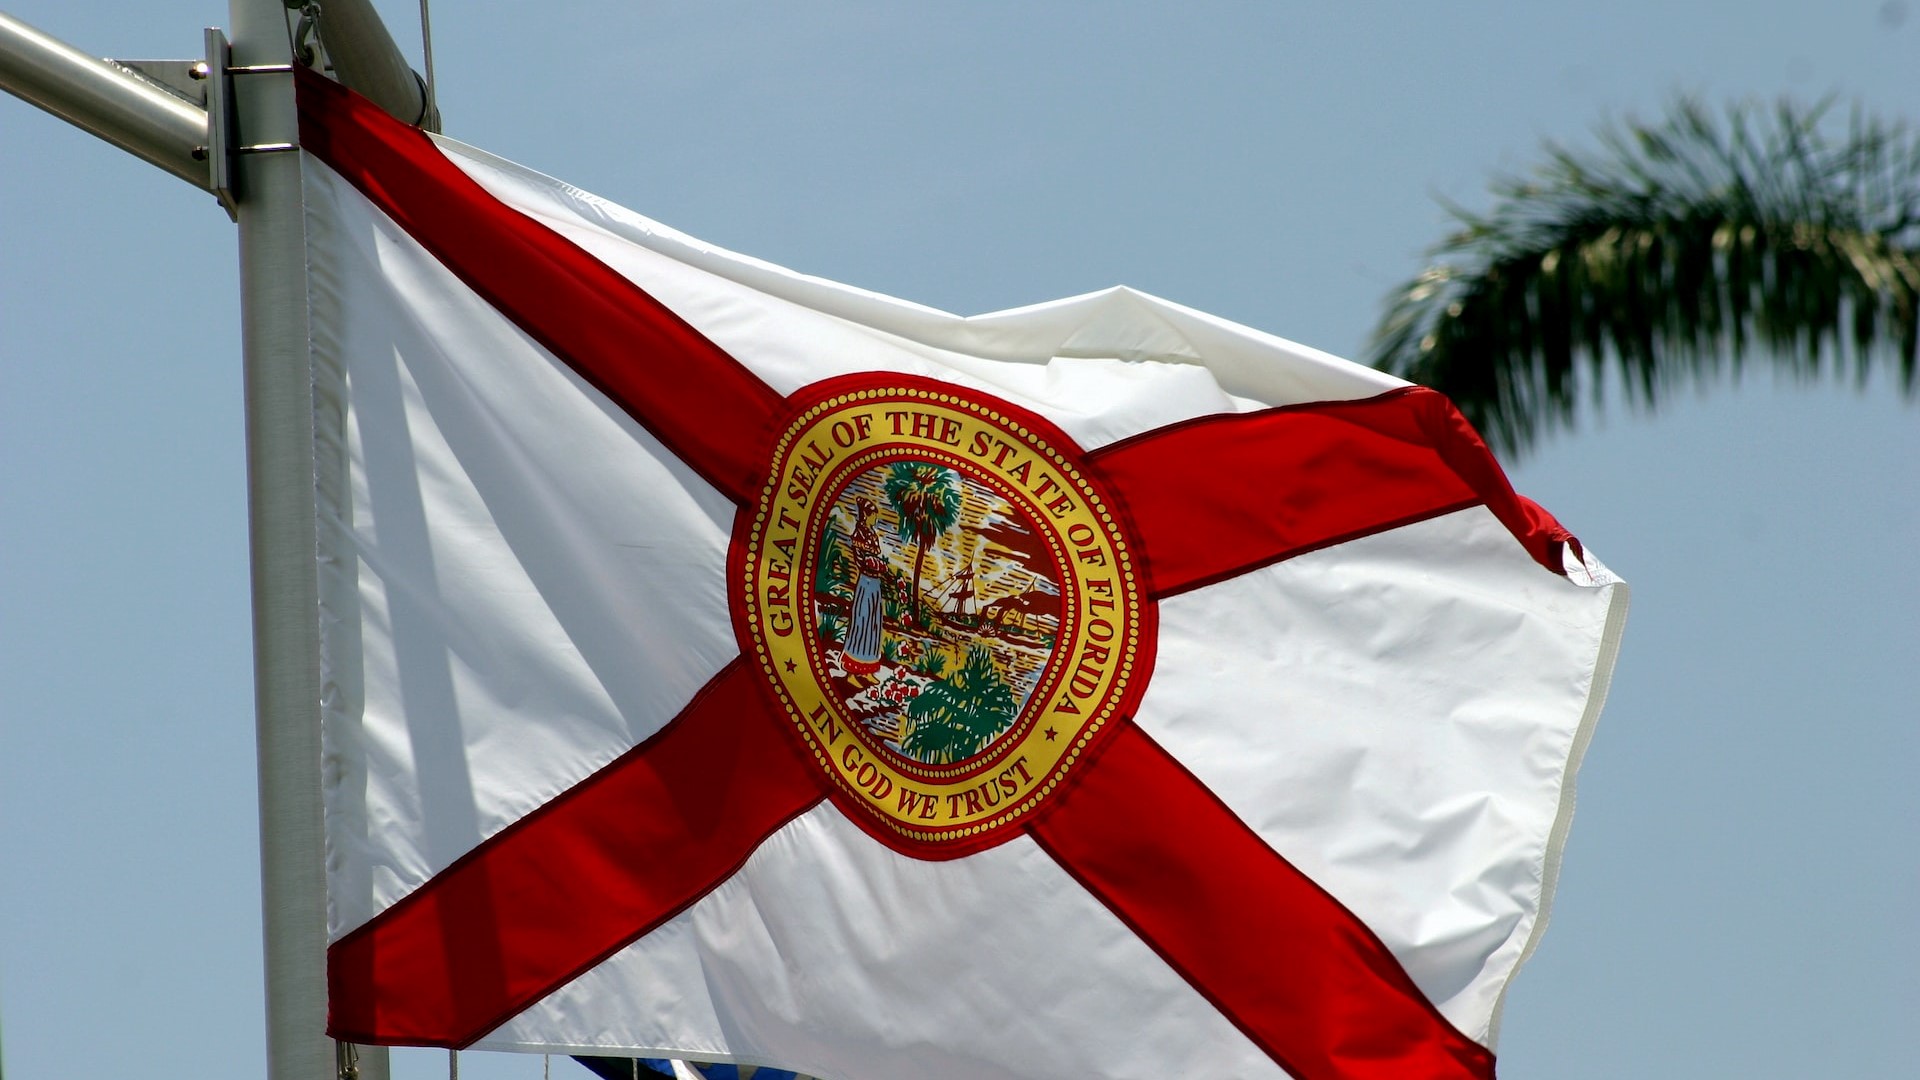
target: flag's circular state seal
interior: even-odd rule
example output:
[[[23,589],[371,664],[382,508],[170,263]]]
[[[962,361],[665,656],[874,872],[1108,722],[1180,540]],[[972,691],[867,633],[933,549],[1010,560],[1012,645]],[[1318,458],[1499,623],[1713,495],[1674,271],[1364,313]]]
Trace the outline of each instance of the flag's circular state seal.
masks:
[[[920,858],[950,858],[1000,843],[1071,786],[1073,771],[1096,753],[1103,736],[1129,719],[1150,674],[1155,614],[1120,507],[1072,439],[1037,414],[979,391],[910,376],[873,374],[827,380],[793,394],[758,503],[739,518],[730,555],[732,607],[741,647],[831,785],[832,798],[851,818],[893,848]]]

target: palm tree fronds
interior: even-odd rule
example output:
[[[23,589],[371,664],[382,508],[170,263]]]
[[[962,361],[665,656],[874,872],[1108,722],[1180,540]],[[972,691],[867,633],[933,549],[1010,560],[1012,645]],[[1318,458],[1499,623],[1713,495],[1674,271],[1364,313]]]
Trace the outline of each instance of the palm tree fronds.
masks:
[[[1601,129],[1598,150],[1586,154],[1551,144],[1535,173],[1495,180],[1493,208],[1482,215],[1450,207],[1459,228],[1429,252],[1433,264],[1391,295],[1371,348],[1373,365],[1447,393],[1496,448],[1516,453],[1574,417],[1576,393],[1601,394],[1606,364],[1615,364],[1633,404],[1652,407],[1677,384],[1711,377],[1730,364],[1736,372],[1756,349],[1798,374],[1817,375],[1831,363],[1866,379],[1876,364],[1892,360],[1903,390],[1912,393],[1920,331],[1920,142],[1906,128],[1853,113],[1838,137],[1830,106],[1737,106],[1719,118],[1695,102],[1681,99],[1658,125],[1628,121]]]

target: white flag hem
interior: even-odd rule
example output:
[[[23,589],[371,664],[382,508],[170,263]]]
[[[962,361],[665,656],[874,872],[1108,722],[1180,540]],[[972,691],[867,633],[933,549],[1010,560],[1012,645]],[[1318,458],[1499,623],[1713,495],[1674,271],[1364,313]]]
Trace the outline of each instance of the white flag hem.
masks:
[[[1577,776],[1608,696],[1630,605],[1630,587],[1587,551],[1580,557],[1590,569],[1590,587],[1610,589],[1607,613],[1586,704],[1564,770],[1561,795],[1548,842],[1533,926],[1494,1002],[1485,1030],[1477,1034],[1488,1048],[1497,1050],[1504,1009],[1513,979],[1533,955],[1544,936],[1549,921],[1577,801]]]

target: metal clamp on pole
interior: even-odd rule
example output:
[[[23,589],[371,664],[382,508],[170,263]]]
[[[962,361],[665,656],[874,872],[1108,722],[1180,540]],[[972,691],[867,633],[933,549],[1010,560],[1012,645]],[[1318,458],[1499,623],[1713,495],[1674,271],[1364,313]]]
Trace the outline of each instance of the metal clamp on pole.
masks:
[[[410,67],[369,0],[327,0],[321,5],[302,0],[283,0],[287,8],[302,10],[302,33],[310,22],[317,32],[335,78],[402,122],[438,133],[441,121],[424,78]]]
[[[197,151],[209,164],[209,186],[231,217],[237,216],[237,198],[234,187],[234,156],[246,154],[287,152],[299,149],[294,142],[270,142],[247,144],[240,142],[234,104],[234,77],[289,75],[295,70],[293,63],[231,64],[231,46],[224,32],[211,26],[203,32],[207,60],[193,70],[193,76],[206,82],[207,140]]]
[[[209,163],[209,186],[230,216],[237,220],[238,210],[230,148],[234,145],[237,126],[234,113],[230,66],[230,46],[226,35],[219,28],[207,27],[204,32],[207,91],[207,143],[203,151]]]

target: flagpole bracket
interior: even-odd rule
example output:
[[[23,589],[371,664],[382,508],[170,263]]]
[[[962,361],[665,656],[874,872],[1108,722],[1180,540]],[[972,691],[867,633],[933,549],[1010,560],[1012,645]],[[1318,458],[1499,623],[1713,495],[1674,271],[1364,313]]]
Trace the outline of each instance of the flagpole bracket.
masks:
[[[234,103],[230,41],[219,27],[208,27],[204,30],[206,103],[208,122],[206,153],[209,165],[209,186],[230,217],[237,222],[238,206],[235,190],[232,147],[236,145],[236,123]]]
[[[207,65],[203,60],[108,59],[108,63],[130,73],[141,80],[191,104],[204,109],[207,104],[207,89],[205,84]]]
[[[299,147],[291,142],[245,144],[239,143],[232,80],[237,77],[290,74],[296,69],[292,63],[237,65],[231,63],[231,45],[224,32],[215,26],[204,30],[205,60],[189,67],[185,75],[199,87],[200,102],[207,110],[207,140],[205,146],[196,149],[195,156],[207,160],[209,167],[209,186],[231,218],[237,219],[237,200],[234,187],[234,159],[236,155],[293,151]]]

